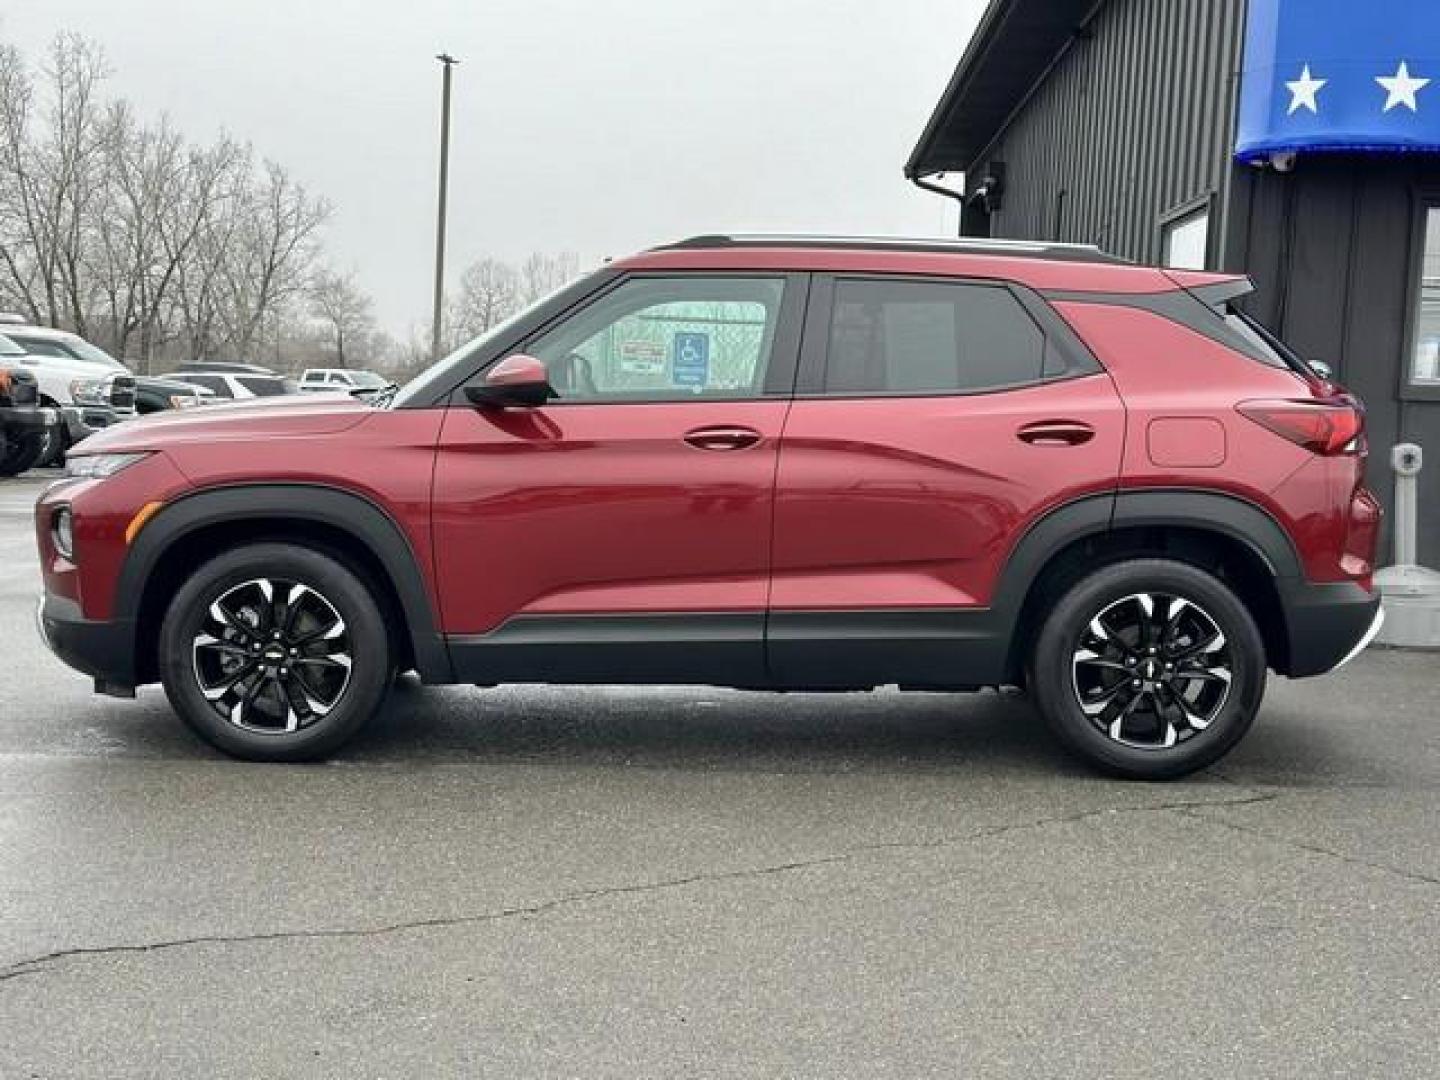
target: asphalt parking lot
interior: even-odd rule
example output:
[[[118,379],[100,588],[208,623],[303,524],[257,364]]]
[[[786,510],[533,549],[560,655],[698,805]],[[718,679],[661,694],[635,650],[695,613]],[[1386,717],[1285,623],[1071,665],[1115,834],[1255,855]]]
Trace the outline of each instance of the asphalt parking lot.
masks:
[[[319,766],[251,766],[225,760],[184,733],[155,689],[130,702],[103,699],[45,652],[32,627],[37,579],[28,511],[42,480],[0,483],[0,1077],[245,1076],[424,1077],[1415,1076],[1440,1074],[1440,655],[1370,652],[1339,677],[1305,683],[1274,682],[1256,731],[1220,768],[1185,784],[1139,785],[1099,780],[1062,757],[1019,699],[1005,696],[766,696],[696,688],[432,690],[402,683],[384,719],[339,760]]]

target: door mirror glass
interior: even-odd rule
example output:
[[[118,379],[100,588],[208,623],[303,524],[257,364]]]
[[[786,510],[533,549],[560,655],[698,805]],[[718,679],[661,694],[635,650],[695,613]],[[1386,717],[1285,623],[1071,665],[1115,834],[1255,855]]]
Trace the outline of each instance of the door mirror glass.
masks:
[[[516,406],[534,407],[542,405],[554,396],[545,362],[532,356],[517,354],[506,358],[487,371],[478,384],[471,384],[465,388],[467,398],[476,405],[497,407]]]

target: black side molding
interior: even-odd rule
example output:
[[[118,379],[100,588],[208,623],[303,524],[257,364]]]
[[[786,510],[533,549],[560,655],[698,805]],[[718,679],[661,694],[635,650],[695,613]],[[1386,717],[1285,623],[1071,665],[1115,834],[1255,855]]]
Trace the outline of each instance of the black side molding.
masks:
[[[501,683],[638,684],[701,684],[731,686],[759,686],[765,684],[764,651],[764,612],[589,615],[519,615],[486,634],[451,635],[447,638],[458,680],[485,685]]]

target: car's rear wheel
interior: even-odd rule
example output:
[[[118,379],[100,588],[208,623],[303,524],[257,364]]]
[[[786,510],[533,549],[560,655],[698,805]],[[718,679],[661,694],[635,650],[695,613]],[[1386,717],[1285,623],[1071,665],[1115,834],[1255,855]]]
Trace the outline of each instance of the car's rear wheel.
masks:
[[[1252,725],[1264,694],[1267,664],[1263,642],[1251,613],[1219,578],[1188,564],[1156,558],[1117,563],[1097,571],[1074,585],[1053,608],[1036,641],[1030,665],[1030,685],[1039,708],[1056,735],[1073,752],[1103,770],[1129,778],[1159,780],[1180,777],[1210,765],[1234,747]]]
[[[353,736],[380,708],[393,678],[393,663],[386,628],[378,604],[366,584],[343,564],[325,554],[293,544],[267,543],[240,547],[216,558],[192,574],[173,599],[161,629],[159,667],[166,693],[177,713],[201,737],[226,753],[250,760],[299,762],[328,755]]]

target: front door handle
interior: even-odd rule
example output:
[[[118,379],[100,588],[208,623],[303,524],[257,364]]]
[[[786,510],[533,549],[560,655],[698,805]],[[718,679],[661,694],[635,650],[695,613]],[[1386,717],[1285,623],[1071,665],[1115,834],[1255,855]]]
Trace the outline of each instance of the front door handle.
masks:
[[[1024,425],[1015,433],[1020,440],[1037,446],[1061,447],[1082,445],[1092,440],[1096,434],[1095,429],[1084,422],[1068,420],[1048,420]]]
[[[683,437],[686,443],[699,449],[715,451],[731,451],[744,449],[755,445],[763,439],[761,433],[750,428],[734,426],[715,426],[701,428],[690,431]]]

